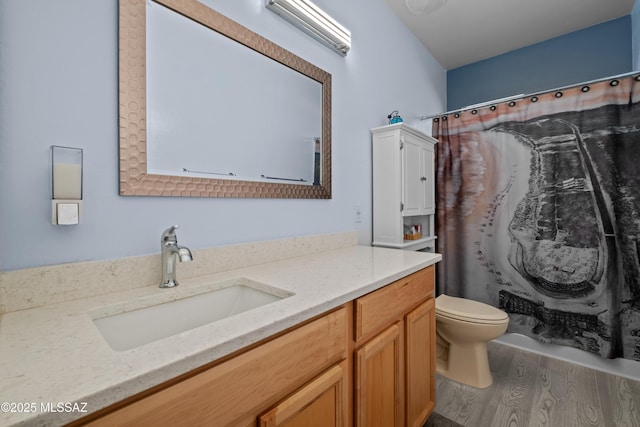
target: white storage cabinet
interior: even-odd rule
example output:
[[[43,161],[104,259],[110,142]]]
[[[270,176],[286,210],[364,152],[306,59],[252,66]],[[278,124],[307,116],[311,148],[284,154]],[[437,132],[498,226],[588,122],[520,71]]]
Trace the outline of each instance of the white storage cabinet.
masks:
[[[436,237],[434,233],[435,202],[434,148],[437,140],[403,123],[398,123],[372,129],[373,149],[373,246],[398,248],[402,249],[434,251]],[[422,236],[411,235],[411,230],[420,227]]]

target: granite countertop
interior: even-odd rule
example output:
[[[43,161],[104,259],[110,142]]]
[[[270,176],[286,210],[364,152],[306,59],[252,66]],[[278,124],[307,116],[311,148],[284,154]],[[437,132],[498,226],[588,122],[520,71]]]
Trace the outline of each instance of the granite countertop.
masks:
[[[441,254],[426,253],[360,246],[346,248],[182,280],[178,288],[166,289],[151,286],[9,313],[0,317],[0,425],[60,425],[74,420],[238,350],[381,287],[441,260]],[[273,303],[126,351],[117,352],[111,349],[94,325],[90,314],[107,306],[127,301],[130,306],[139,298],[152,298],[169,294],[176,298],[183,297],[211,284],[237,278],[246,278],[288,291],[295,295]]]

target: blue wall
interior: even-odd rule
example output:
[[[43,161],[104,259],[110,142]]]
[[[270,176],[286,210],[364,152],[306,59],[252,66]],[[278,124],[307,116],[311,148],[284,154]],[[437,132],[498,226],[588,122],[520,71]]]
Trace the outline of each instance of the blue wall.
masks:
[[[454,110],[470,105],[520,94],[529,94],[559,87],[625,73],[632,71],[632,30],[631,15],[620,18],[513,51],[491,58],[447,71],[447,110]],[[636,17],[639,12],[636,4]],[[640,44],[637,36],[635,40]]]
[[[321,0],[315,2],[352,31],[353,46],[347,57],[339,56],[265,8],[263,0],[240,1],[200,0],[205,4],[331,73],[333,90],[332,169],[333,198],[329,200],[200,199],[194,198],[128,197],[118,196],[118,0],[0,0],[0,216],[1,222],[0,271],[77,261],[112,259],[160,252],[160,233],[170,224],[180,224],[179,242],[194,249],[228,244],[324,233],[357,230],[362,244],[371,242],[371,128],[386,124],[386,115],[397,108],[410,125],[427,111],[442,111],[445,107],[446,72],[401,22],[383,0],[341,2]],[[51,221],[49,150],[51,144],[84,148],[84,217],[78,226],[52,226]],[[362,207],[362,223],[354,223],[354,204]],[[405,64],[403,78],[397,80],[397,64]]]
[[[632,24],[632,33],[633,65],[633,71],[640,71],[640,0],[636,0],[631,16]]]

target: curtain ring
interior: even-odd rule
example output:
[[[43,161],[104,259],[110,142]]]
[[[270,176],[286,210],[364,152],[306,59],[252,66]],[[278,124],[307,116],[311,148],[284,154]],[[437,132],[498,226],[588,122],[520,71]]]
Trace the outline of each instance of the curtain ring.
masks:
[[[614,87],[619,85],[619,80],[615,79],[610,82],[610,86]]]
[[[470,112],[474,115],[476,115],[478,111],[475,109],[474,109]]]
[[[495,111],[497,107],[494,105],[493,104],[490,108],[491,111]]]
[[[460,113],[455,113],[454,116],[455,118],[459,118],[460,117]]]
[[[586,85],[582,87],[581,90],[581,91],[585,93],[589,91],[590,89],[590,87]]]
[[[516,102],[514,101],[510,101],[508,105],[511,107],[514,107],[516,104]]]
[[[439,118],[435,118],[432,120],[436,123],[440,122],[439,121]]]
[[[536,96],[532,96],[530,100],[534,103],[538,101],[540,99]]]
[[[560,91],[557,91],[554,96],[557,98],[561,98],[563,95],[564,94]]]

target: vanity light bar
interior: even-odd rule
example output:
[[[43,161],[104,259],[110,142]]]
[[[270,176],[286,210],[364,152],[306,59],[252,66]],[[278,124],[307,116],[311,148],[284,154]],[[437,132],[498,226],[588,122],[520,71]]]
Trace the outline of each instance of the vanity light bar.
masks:
[[[341,25],[309,0],[266,0],[266,7],[305,31],[318,40],[335,50],[344,57],[351,48],[351,32]]]

